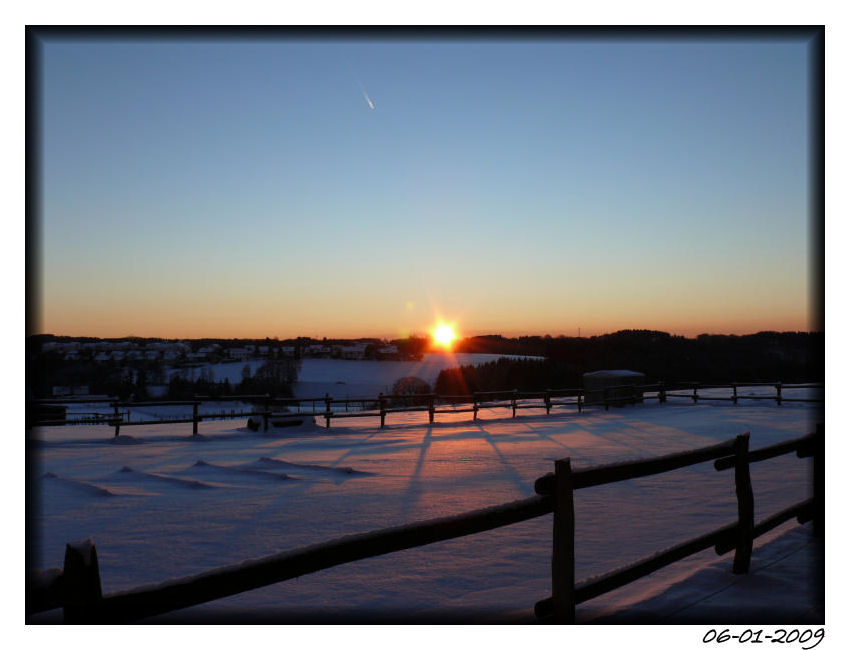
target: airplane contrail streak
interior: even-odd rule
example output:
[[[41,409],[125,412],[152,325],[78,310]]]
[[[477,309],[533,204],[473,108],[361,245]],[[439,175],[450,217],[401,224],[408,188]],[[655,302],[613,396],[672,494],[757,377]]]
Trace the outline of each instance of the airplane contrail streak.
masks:
[[[369,97],[365,90],[365,89],[362,90],[364,98],[370,108],[370,109],[374,110],[375,106],[371,99]]]

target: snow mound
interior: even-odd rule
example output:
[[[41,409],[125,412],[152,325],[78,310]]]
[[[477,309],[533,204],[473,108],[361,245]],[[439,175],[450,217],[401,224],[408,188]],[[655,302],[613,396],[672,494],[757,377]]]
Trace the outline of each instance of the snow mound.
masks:
[[[243,478],[256,478],[276,481],[293,479],[285,473],[278,473],[267,471],[261,468],[244,467],[214,464],[199,459],[192,465],[180,472],[187,473],[200,471],[206,474],[218,474]]]
[[[270,428],[266,431],[259,431],[265,436],[274,436],[287,435],[295,433],[307,433],[324,430],[324,427],[319,426],[316,421],[316,417],[311,414],[294,414],[288,417],[274,417],[270,419]]]
[[[127,435],[123,435],[119,434],[119,435],[112,438],[109,441],[110,444],[123,445],[136,445],[145,443],[141,440]]]
[[[114,493],[107,489],[101,487],[92,483],[61,477],[51,472],[47,472],[41,477],[54,485],[82,494],[92,496],[114,496]]]
[[[288,469],[323,473],[337,475],[369,475],[370,473],[354,469],[351,467],[335,467],[311,464],[303,464],[290,462],[268,457],[262,457],[257,460],[242,466],[245,469],[259,470],[266,469],[270,470],[277,469]]]
[[[191,489],[201,489],[216,488],[221,486],[193,479],[187,479],[160,474],[135,470],[128,466],[124,466],[119,470],[105,480],[124,480],[144,482],[149,484],[156,483],[164,484]]]

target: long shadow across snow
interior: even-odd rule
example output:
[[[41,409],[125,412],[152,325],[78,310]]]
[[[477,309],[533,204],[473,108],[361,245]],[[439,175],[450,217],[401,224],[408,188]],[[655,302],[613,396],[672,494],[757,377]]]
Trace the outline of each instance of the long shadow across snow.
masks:
[[[493,449],[511,480],[518,489],[521,495],[526,495],[533,494],[534,490],[534,481],[525,481],[499,449],[492,436],[480,423],[476,422],[476,426],[480,429],[483,438]]]
[[[419,501],[423,490],[419,480],[425,460],[427,454],[431,444],[432,432],[432,428],[429,424],[422,441],[420,451],[416,464],[409,480],[408,485],[402,497],[401,512],[410,512]]]

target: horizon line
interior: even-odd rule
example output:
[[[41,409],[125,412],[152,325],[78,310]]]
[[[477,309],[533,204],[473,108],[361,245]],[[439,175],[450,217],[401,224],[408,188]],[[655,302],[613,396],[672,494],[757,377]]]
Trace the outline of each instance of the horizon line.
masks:
[[[370,336],[331,336],[303,335],[282,337],[278,335],[244,336],[173,336],[127,334],[119,336],[110,336],[83,334],[56,334],[49,332],[27,333],[27,338],[39,336],[50,336],[58,338],[89,338],[107,340],[136,339],[190,340],[275,340],[279,341],[305,339],[318,340],[341,340],[345,341],[368,340],[378,340],[387,341],[430,338],[428,332],[412,333],[406,337]],[[692,336],[651,328],[622,328],[620,329],[584,335],[574,334],[529,333],[508,335],[496,332],[479,333],[459,336],[457,340],[461,341],[470,339],[497,336],[507,339],[532,338],[592,338],[624,332],[656,332],[684,338],[697,338],[701,336],[750,336],[766,333],[789,334],[823,334],[823,329],[798,330],[781,330],[763,329],[745,333],[723,332],[701,332]]]

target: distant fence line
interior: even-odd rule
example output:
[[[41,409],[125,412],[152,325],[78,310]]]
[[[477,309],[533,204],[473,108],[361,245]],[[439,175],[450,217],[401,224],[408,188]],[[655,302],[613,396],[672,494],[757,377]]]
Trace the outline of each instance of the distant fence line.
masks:
[[[414,394],[410,395],[380,394],[376,397],[333,398],[329,393],[322,397],[301,397],[273,398],[268,395],[199,396],[192,400],[160,401],[122,401],[112,398],[66,400],[56,399],[31,400],[34,408],[74,404],[108,403],[113,409],[113,414],[85,414],[91,417],[70,420],[63,418],[33,418],[30,426],[43,426],[73,424],[104,424],[114,427],[114,435],[118,437],[121,427],[151,425],[167,423],[193,423],[193,435],[198,435],[198,425],[201,421],[249,417],[261,419],[263,429],[267,431],[270,423],[293,424],[295,419],[307,415],[322,416],[328,429],[333,418],[372,417],[380,418],[380,427],[385,428],[387,415],[395,413],[428,412],[428,423],[433,423],[437,414],[472,412],[472,420],[477,420],[479,411],[485,408],[508,408],[515,419],[518,409],[545,409],[547,415],[556,407],[576,407],[579,413],[588,406],[602,406],[606,411],[613,405],[633,404],[656,399],[660,405],[671,399],[688,399],[695,404],[701,401],[726,401],[736,404],[741,400],[770,400],[781,406],[783,402],[823,403],[823,398],[804,398],[783,396],[783,390],[814,388],[822,388],[824,384],[814,383],[785,384],[778,382],[711,384],[694,382],[658,383],[651,384],[627,384],[589,390],[582,388],[547,389],[542,391],[476,391],[466,395]],[[150,406],[193,406],[192,416],[130,421],[129,408]],[[263,404],[261,409],[199,413],[200,404],[222,401],[243,401]],[[739,389],[771,386],[775,392],[770,395],[748,395],[739,393]],[[730,396],[700,395],[699,390],[710,390],[730,388]]]
[[[28,576],[26,606],[27,615],[62,607],[66,623],[118,623],[134,621],[227,597],[346,563],[494,529],[553,513],[551,572],[552,595],[538,602],[533,609],[538,617],[565,623],[574,623],[576,605],[630,583],[657,570],[713,546],[719,556],[734,550],[733,574],[748,573],[754,539],[796,516],[798,523],[813,521],[813,535],[823,537],[824,499],[824,431],[821,423],[815,433],[749,452],[749,433],[719,444],[665,456],[573,470],[570,458],[555,461],[555,472],[541,477],[535,483],[536,496],[470,512],[344,537],[120,593],[103,596],[95,546],[92,539],[67,544],[63,569],[55,568]],[[736,521],[610,573],[575,584],[575,533],[574,494],[576,490],[653,475],[712,460],[717,471],[733,468],[738,516]],[[800,458],[813,457],[813,496],[756,523],[754,519],[754,497],[750,475],[750,464],[793,452]]]

